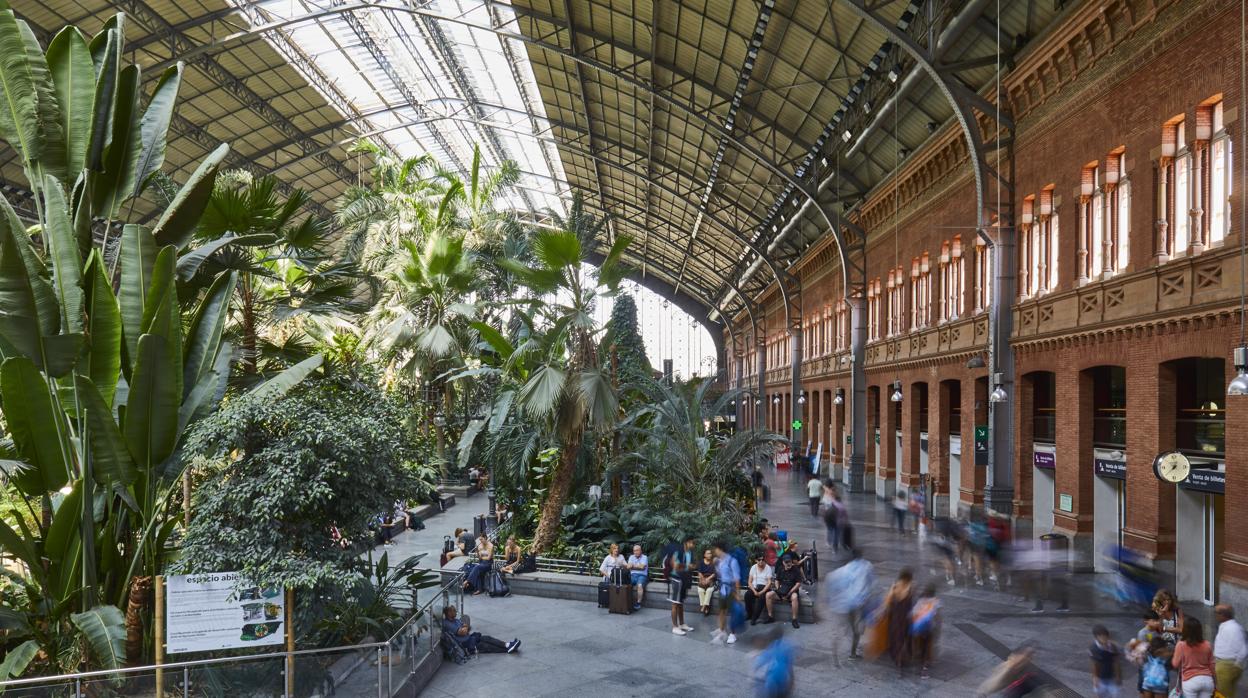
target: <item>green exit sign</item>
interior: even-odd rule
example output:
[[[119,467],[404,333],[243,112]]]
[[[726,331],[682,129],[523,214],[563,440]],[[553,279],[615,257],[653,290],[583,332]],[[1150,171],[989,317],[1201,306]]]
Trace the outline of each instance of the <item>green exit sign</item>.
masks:
[[[796,431],[803,429],[803,422],[799,419],[794,419],[791,424],[792,429]]]

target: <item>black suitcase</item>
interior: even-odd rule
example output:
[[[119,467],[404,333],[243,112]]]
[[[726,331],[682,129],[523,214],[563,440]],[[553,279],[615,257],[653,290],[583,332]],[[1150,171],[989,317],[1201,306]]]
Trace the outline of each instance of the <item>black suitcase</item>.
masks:
[[[610,584],[605,581],[599,583],[598,588],[598,608],[608,608],[609,604],[609,594]]]
[[[770,488],[768,485],[764,484],[762,488],[763,490],[763,502],[770,502]]]

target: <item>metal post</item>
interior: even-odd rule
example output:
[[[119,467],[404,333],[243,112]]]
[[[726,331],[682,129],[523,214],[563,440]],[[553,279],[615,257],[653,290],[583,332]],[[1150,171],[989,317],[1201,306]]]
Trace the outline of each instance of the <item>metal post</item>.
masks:
[[[183,698],[188,698],[189,694],[189,667],[183,666]]]
[[[850,342],[851,346],[851,389],[850,393],[851,425],[851,441],[845,481],[850,492],[865,492],[865,475],[867,439],[867,389],[865,371],[865,351],[867,330],[866,323],[866,301],[864,295],[857,295],[846,300],[850,306],[851,326]]]
[[[383,698],[382,667],[382,660],[383,656],[382,647],[377,647],[377,698]]]
[[[1003,402],[989,402],[989,443],[990,465],[986,473],[985,502],[987,507],[1008,516],[1013,515],[1014,477],[1014,453],[1013,414],[1017,397],[1014,384],[1014,356],[1009,341],[1012,331],[1012,310],[1009,299],[1014,297],[1015,255],[1012,231],[1003,229],[998,232],[993,248],[996,277],[993,292],[990,322],[993,327],[989,337],[990,347],[990,380],[1000,374],[1007,397]],[[989,392],[996,387],[990,383]]]
[[[82,698],[83,695],[81,685],[81,678],[75,678],[75,698]]]
[[[803,339],[803,327],[795,321],[790,329],[791,355],[791,392],[790,396],[792,420],[788,426],[791,430],[794,447],[794,462],[789,466],[795,474],[797,470],[794,464],[799,453],[804,453],[801,448],[805,441],[804,437],[806,432],[803,417],[803,405],[801,401],[802,383]],[[798,421],[802,422],[802,429],[792,428]]]
[[[165,596],[164,579],[163,575],[157,575],[154,580],[155,588],[154,628],[156,672],[155,670],[155,681],[156,685],[155,698],[163,698],[164,686],[164,674],[161,666],[164,662],[165,628]]]

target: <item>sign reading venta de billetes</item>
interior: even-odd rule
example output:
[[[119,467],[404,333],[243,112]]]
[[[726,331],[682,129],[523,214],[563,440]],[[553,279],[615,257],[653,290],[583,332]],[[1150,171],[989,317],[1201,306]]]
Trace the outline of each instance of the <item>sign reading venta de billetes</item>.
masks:
[[[285,607],[284,595],[279,588],[255,586],[240,582],[238,572],[167,576],[165,596],[167,652],[171,654],[278,645],[284,643]]]
[[[1050,469],[1055,469],[1056,458],[1054,452],[1040,451],[1033,451],[1033,464],[1035,468]]]

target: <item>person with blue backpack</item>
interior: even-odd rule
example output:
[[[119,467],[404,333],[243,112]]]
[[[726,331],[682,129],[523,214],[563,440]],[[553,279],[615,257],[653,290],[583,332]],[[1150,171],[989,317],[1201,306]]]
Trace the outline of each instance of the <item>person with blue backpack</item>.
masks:
[[[741,577],[741,568],[736,559],[727,552],[727,544],[721,541],[715,544],[716,566],[716,577],[719,587],[719,626],[712,634],[712,644],[735,644],[737,640],[735,632],[737,625],[735,616],[740,615],[743,624],[745,615],[744,606],[737,598],[737,592]],[[734,617],[733,627],[729,627],[730,611]]]
[[[914,658],[920,663],[920,678],[928,678],[940,622],[940,603],[936,596],[936,585],[928,584],[911,611],[911,645]]]

